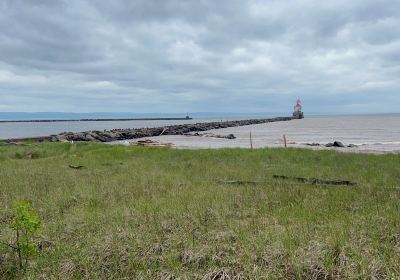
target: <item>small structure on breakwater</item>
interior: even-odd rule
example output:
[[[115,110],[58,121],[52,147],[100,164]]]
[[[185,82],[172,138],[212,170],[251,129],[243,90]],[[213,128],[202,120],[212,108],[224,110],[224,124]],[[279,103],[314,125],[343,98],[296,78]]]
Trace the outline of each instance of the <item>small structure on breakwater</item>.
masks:
[[[305,118],[304,117],[304,113],[302,111],[302,107],[300,99],[298,98],[295,105],[294,104],[294,108],[293,117],[299,119]]]

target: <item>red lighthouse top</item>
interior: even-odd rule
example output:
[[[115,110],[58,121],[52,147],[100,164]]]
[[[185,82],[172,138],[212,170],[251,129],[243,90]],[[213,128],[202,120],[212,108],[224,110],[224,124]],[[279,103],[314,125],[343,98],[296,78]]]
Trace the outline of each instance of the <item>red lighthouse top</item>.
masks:
[[[294,107],[294,110],[297,111],[301,111],[302,107],[300,99],[298,98]]]

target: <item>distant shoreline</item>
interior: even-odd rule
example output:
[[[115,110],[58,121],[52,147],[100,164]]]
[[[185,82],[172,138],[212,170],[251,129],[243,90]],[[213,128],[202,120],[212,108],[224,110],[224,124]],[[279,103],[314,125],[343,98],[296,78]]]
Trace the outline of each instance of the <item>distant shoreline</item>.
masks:
[[[13,123],[32,122],[78,122],[109,121],[132,121],[153,120],[191,120],[194,118],[188,117],[174,117],[168,118],[169,117],[165,118],[97,118],[75,119],[47,119],[39,120],[41,119],[33,120],[0,120],[0,123]]]

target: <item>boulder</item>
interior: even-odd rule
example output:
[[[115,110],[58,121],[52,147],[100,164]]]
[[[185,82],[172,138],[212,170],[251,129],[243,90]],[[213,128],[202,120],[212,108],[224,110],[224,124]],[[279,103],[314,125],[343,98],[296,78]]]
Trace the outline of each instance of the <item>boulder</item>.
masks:
[[[336,147],[341,147],[341,148],[345,147],[343,143],[339,141],[334,141],[333,146]]]

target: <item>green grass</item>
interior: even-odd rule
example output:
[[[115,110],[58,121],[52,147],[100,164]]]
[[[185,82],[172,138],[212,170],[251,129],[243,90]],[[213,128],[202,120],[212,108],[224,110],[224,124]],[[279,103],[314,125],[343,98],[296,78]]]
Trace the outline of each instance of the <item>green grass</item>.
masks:
[[[0,246],[0,278],[59,279],[172,279],[210,279],[224,273],[233,279],[369,279],[400,279],[400,155],[369,155],[295,149],[260,149],[184,150],[115,146],[96,144],[29,143],[24,146],[0,146],[0,240],[6,241],[10,235],[8,228],[10,209],[14,201],[24,198],[30,200],[43,222],[43,238],[52,241],[32,260],[26,272],[18,272],[7,249]],[[324,186],[272,179],[273,174],[281,175],[353,180],[358,186]],[[220,180],[248,180],[265,182],[257,185],[233,185],[221,183]],[[68,168],[69,164],[86,166],[79,170]]]

